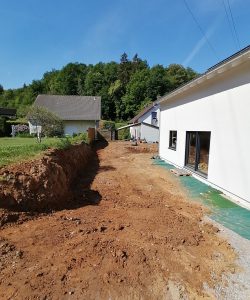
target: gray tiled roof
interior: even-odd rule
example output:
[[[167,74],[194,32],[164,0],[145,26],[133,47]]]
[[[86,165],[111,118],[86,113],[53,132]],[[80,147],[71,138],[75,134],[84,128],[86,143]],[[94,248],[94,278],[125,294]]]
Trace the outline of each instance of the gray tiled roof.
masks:
[[[62,95],[64,96],[58,95],[38,95],[34,103],[34,105],[47,108],[50,111],[56,114],[63,120],[100,120],[101,116],[101,97],[97,96],[72,96]]]

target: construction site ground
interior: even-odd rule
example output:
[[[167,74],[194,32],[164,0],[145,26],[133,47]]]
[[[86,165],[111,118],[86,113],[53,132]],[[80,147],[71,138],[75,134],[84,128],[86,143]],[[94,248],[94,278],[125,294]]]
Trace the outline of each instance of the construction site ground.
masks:
[[[99,149],[87,172],[80,176],[75,184],[75,191],[78,196],[78,202],[65,209],[44,214],[19,218],[18,222],[7,222],[0,228],[0,299],[208,299],[214,299],[213,289],[221,280],[222,274],[238,272],[235,262],[235,254],[228,242],[219,237],[217,227],[203,221],[204,207],[190,201],[177,180],[165,170],[152,164],[152,156],[156,146],[142,144],[138,146],[131,146],[129,142],[112,142],[107,146]]]

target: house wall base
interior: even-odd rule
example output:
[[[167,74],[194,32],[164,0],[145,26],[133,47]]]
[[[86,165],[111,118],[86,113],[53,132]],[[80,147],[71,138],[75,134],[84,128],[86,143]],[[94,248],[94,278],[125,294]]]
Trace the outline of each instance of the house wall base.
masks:
[[[192,172],[189,168],[188,171],[193,174],[191,175],[196,179],[211,187],[216,189],[222,192],[224,197],[238,205],[246,209],[250,210],[250,202],[234,194],[233,194],[219,186],[211,182],[205,178],[194,172]],[[172,162],[161,156],[159,157],[167,163],[170,164],[179,169],[185,169],[185,167],[182,167]]]
[[[79,133],[87,133],[88,128],[95,128],[95,126],[96,122],[94,121],[88,120],[90,121],[73,120],[71,121],[63,121],[64,125],[64,133],[68,135],[73,135],[74,133],[78,134]]]

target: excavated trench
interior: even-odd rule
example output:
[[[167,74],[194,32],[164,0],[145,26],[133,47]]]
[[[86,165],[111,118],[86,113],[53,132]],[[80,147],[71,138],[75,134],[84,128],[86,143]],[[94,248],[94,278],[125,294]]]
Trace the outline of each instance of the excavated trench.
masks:
[[[84,198],[83,189],[87,194],[92,194],[94,201],[98,201],[98,196],[95,192],[90,190],[89,187],[97,171],[99,162],[95,151],[88,145],[83,143],[79,145],[75,145],[63,150],[55,149],[48,150],[41,158],[23,162],[22,163],[6,167],[0,168],[0,208],[6,209],[10,211],[21,212],[45,212],[78,206],[83,204]],[[84,178],[88,178],[88,182],[84,181]],[[88,176],[83,175],[88,171]]]

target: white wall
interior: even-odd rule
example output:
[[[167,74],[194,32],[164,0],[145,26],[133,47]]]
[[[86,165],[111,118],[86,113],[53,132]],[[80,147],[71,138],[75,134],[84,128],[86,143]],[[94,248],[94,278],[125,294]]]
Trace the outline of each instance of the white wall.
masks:
[[[135,139],[140,138],[141,138],[141,125],[138,125],[130,127],[130,137],[132,138],[137,138]]]
[[[29,132],[30,134],[34,134],[41,133],[42,127],[43,126],[38,126],[34,125],[30,122],[28,122],[29,126]]]
[[[159,140],[159,129],[151,126],[146,125],[142,123],[141,126],[141,139],[145,139],[148,142],[158,142]]]
[[[161,106],[160,139],[159,153],[162,158],[178,166],[183,167],[185,162],[185,147],[186,131],[211,131],[209,162],[208,174],[207,181],[229,193],[247,201],[250,203],[250,94],[250,63],[246,62],[228,71],[208,80],[200,86],[191,88],[183,94],[177,96]],[[168,149],[169,143],[169,130],[177,130],[177,147],[176,151]]]
[[[70,135],[71,135],[74,133],[86,133],[89,127],[90,128],[95,128],[95,121],[84,121],[77,120],[73,121],[64,121],[64,133]]]
[[[155,107],[154,107],[151,109],[146,113],[138,119],[138,122],[142,122],[146,123],[151,124],[151,119],[152,121],[151,114],[151,113],[156,111],[157,113],[158,124],[155,125],[158,126],[159,126],[160,122],[159,124],[160,116],[160,110],[159,106]]]

